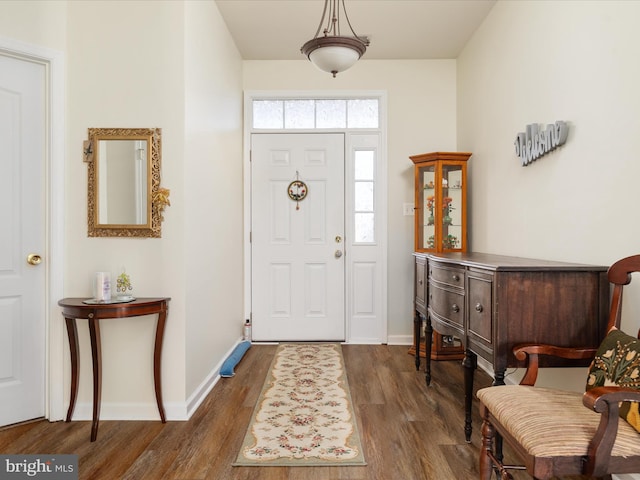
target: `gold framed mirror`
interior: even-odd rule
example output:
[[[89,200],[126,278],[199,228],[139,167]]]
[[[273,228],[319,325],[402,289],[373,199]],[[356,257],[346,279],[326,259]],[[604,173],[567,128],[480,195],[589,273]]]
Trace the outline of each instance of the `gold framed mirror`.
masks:
[[[161,141],[161,128],[88,128],[88,140],[84,142],[84,160],[88,165],[88,237],[161,237],[161,226],[163,210],[168,204],[169,191],[160,187]]]

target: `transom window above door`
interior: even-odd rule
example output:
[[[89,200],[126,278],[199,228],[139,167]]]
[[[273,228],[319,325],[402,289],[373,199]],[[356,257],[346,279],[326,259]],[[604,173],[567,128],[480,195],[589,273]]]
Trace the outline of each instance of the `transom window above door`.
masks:
[[[379,98],[359,98],[355,99],[274,99],[262,100],[254,99],[252,103],[253,107],[253,129],[285,130],[298,129],[366,129],[379,128]]]

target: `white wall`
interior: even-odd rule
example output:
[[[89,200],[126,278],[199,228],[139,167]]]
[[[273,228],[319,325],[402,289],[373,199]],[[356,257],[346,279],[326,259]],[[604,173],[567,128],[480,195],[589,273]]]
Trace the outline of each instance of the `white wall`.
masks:
[[[636,28],[640,14],[640,2],[614,1],[499,1],[458,58],[458,149],[475,152],[470,164],[470,234],[472,250],[519,256],[604,265],[629,255],[640,253],[640,226],[635,211],[640,200],[637,136],[640,131],[640,63],[640,31]],[[557,119],[570,122],[569,136],[566,145],[523,168],[512,147],[515,136],[531,123],[554,123]],[[626,294],[627,306],[622,326],[634,335],[637,330],[640,311],[640,277]],[[577,389],[583,389],[586,373],[581,370],[562,374],[558,383],[572,382]]]
[[[186,334],[187,396],[191,395],[220,361],[229,348],[241,337],[243,322],[243,248],[242,77],[242,65],[239,55],[214,2],[187,2],[185,6],[186,18],[185,37],[186,107],[184,171],[185,175],[185,202],[189,207],[185,212],[185,246],[187,330]]]
[[[213,2],[152,2],[135,0],[124,2],[98,1],[63,1],[0,2],[0,35],[64,51],[66,62],[65,266],[64,296],[91,297],[90,280],[94,271],[115,271],[124,266],[131,277],[135,296],[171,296],[163,353],[163,392],[168,418],[184,417],[189,400],[240,337],[242,321],[242,199],[241,60]],[[171,206],[165,210],[161,239],[87,238],[87,170],[82,158],[82,143],[89,127],[162,127],[162,186],[171,189]],[[155,317],[102,321],[103,359],[102,418],[157,418],[152,375],[152,359]],[[91,381],[89,342],[86,323],[80,321],[81,375],[76,419],[90,417]],[[53,321],[63,321],[59,312]],[[68,396],[68,374],[64,390]]]
[[[185,400],[185,270],[183,266],[185,251],[182,219],[185,211],[183,166],[184,136],[183,7],[177,2],[156,3],[152,9],[147,2],[72,1],[68,3],[67,90],[67,141],[66,238],[67,272],[65,278],[65,296],[90,296],[89,281],[93,271],[113,271],[124,266],[131,277],[135,296],[171,296],[164,346],[163,391],[166,406]],[[161,239],[125,238],[88,238],[86,234],[86,167],[78,153],[89,127],[162,127],[161,186],[171,189],[171,206],[165,210]],[[139,417],[153,404],[152,351],[155,317],[102,322],[103,360],[103,418],[126,416],[127,408],[135,409]],[[90,358],[86,349],[82,356],[78,417],[91,398]],[[89,345],[87,333],[79,339],[82,346]]]
[[[67,1],[55,0],[30,1],[26,2],[22,0],[5,0],[0,3],[0,35],[31,44],[62,51],[66,50],[66,23]]]
[[[310,91],[332,91],[382,90],[388,93],[388,134],[387,139],[388,185],[388,334],[390,338],[410,340],[412,334],[413,310],[413,217],[403,216],[402,203],[413,203],[413,164],[408,156],[439,150],[456,150],[455,118],[456,104],[456,68],[454,60],[408,61],[361,60],[353,67],[335,78],[318,70],[304,57],[299,61],[244,61],[244,90]]]

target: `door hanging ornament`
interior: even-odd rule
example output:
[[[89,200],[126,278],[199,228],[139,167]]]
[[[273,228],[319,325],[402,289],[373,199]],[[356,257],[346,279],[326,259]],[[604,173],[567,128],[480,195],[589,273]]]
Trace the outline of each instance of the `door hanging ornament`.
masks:
[[[308,187],[304,182],[299,179],[299,173],[300,172],[296,171],[296,179],[289,184],[288,189],[288,195],[290,199],[296,202],[296,210],[299,210],[299,202],[305,199],[308,193]]]

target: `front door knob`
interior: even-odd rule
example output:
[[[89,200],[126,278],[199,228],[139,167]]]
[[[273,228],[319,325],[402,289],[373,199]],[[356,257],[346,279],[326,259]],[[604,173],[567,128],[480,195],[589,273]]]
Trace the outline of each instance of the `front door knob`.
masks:
[[[37,254],[32,253],[27,256],[27,263],[31,265],[36,265],[41,264],[42,260],[41,256]]]
[[[344,253],[340,250],[336,250],[335,252],[335,256],[336,258],[340,258],[343,254]]]

